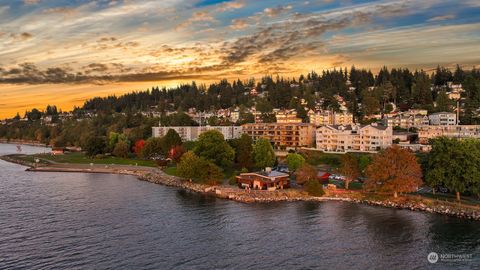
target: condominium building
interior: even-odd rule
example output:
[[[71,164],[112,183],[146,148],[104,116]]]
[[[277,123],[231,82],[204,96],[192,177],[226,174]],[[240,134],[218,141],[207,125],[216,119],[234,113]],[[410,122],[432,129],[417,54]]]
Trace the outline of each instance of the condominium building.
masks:
[[[296,110],[274,110],[275,115],[277,124],[278,123],[301,123],[302,121],[302,119],[298,117],[297,118],[297,114]]]
[[[392,136],[393,132],[392,127],[387,127],[375,124],[374,124],[364,126],[358,125],[328,125],[317,128],[316,133],[316,148],[325,152],[375,152],[388,147],[392,144]]]
[[[329,125],[348,125],[353,124],[353,115],[349,113],[345,112],[340,113],[329,111],[319,111],[315,112],[311,109],[308,113],[309,121],[310,123],[316,125],[314,126]]]
[[[458,138],[480,138],[480,125],[439,125],[435,126],[431,125],[422,127],[418,130],[419,143],[424,144],[428,144],[429,139],[445,136],[445,137]]]
[[[250,136],[255,141],[261,138],[266,138],[273,144],[274,148],[283,150],[290,149],[294,149],[300,147],[309,147],[313,145],[315,137],[315,129],[314,125],[305,123],[257,123],[253,124],[246,124],[242,126],[243,132]]]
[[[450,125],[457,125],[457,117],[455,113],[447,112],[437,112],[439,113],[435,113],[428,115],[429,119],[430,125],[443,125],[441,126]]]
[[[161,137],[165,136],[169,129],[173,129],[179,134],[183,141],[194,141],[198,139],[199,135],[206,131],[213,130],[217,130],[222,133],[225,139],[232,139],[239,138],[242,133],[242,126],[175,126],[173,127],[153,127],[153,137]]]
[[[404,129],[415,128],[426,125],[429,125],[429,120],[428,116],[419,114],[414,115],[408,114],[399,113],[399,114],[391,116],[388,116],[383,119],[383,123],[387,126],[394,127],[399,127]]]

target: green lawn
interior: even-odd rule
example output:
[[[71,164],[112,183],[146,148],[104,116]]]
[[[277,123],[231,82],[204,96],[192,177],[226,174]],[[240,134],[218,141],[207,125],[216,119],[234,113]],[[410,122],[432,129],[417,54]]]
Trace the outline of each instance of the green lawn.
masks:
[[[455,195],[454,194],[442,193],[438,193],[438,192],[434,195],[430,193],[414,193],[414,195],[419,195],[422,197],[434,199],[441,201],[458,202]],[[461,196],[461,203],[470,205],[479,206],[480,204],[480,200],[470,197],[465,196]]]
[[[152,167],[156,167],[156,162],[149,160],[134,159],[124,158],[119,158],[111,156],[99,159],[86,157],[84,153],[67,153],[69,154],[55,156],[47,154],[32,155],[32,157],[48,160],[59,163],[87,164],[93,163],[94,164],[105,164],[128,165],[134,165]]]
[[[178,176],[177,167],[171,166],[172,167],[167,167],[163,170],[166,174],[174,176]]]
[[[363,188],[363,184],[358,182],[350,182],[349,186],[349,190],[361,190]],[[333,180],[329,180],[330,185],[331,184],[335,184],[338,188],[344,188],[344,183],[343,181]]]

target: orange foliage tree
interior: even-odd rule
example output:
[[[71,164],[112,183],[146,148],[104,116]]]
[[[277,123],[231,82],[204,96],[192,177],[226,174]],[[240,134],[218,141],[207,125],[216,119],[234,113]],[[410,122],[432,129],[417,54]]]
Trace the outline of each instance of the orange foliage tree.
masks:
[[[354,180],[358,177],[360,176],[360,171],[358,161],[356,157],[352,154],[348,153],[341,157],[341,159],[342,163],[340,169],[341,173],[345,176],[345,189],[349,189],[349,183]]]
[[[421,168],[417,161],[415,156],[409,151],[394,145],[375,155],[372,163],[367,167],[366,172],[367,179],[363,187],[367,190],[378,192],[393,193],[394,197],[398,198],[398,192],[411,192],[416,191],[418,187],[422,184],[422,175]]]
[[[295,173],[296,178],[296,182],[299,184],[303,184],[311,180],[316,180],[317,173],[316,169],[312,166],[306,163],[300,167]]]

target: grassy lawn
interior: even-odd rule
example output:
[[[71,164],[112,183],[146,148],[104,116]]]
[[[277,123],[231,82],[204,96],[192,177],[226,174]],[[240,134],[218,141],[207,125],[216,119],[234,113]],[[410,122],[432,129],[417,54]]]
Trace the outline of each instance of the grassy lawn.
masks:
[[[363,188],[363,184],[358,182],[350,182],[349,186],[349,190],[361,190]],[[329,180],[329,183],[332,184],[336,185],[339,188],[344,188],[344,183],[343,181],[333,180]]]
[[[30,156],[34,158],[39,157],[37,158],[48,160],[59,163],[87,164],[93,163],[94,164],[105,164],[128,165],[134,165],[152,167],[156,167],[156,162],[149,160],[134,159],[124,158],[119,158],[111,156],[99,159],[92,159],[86,156],[82,153],[67,153],[69,154],[55,156],[47,154],[42,154]]]
[[[163,170],[166,174],[174,176],[179,176],[177,171],[177,167],[171,166],[169,167],[167,167]]]
[[[434,199],[441,201],[447,201],[455,203],[457,202],[456,198],[454,194],[442,193],[437,193],[434,195],[430,193],[416,193],[411,195],[419,196],[427,198]],[[480,200],[471,197],[463,196],[461,198],[461,203],[476,206],[480,206]]]

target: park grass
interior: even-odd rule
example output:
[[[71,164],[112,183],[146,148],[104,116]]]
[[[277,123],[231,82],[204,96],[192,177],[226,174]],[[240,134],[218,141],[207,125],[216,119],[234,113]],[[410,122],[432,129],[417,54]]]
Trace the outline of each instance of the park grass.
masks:
[[[414,193],[413,196],[420,196],[425,198],[434,199],[440,201],[446,201],[454,203],[458,203],[454,194],[442,193],[436,193],[435,195],[430,193]],[[475,206],[480,206],[480,200],[470,197],[466,196],[462,196],[461,199],[460,203],[463,204]]]
[[[51,161],[55,163],[60,163],[83,164],[91,164],[89,163],[98,164],[104,164],[127,165],[153,167],[157,166],[155,162],[151,160],[145,160],[130,158],[121,158],[110,156],[103,158],[89,158],[83,153],[77,152],[79,153],[69,153],[62,155],[58,155],[56,156],[48,154],[41,154],[28,156],[26,157],[31,157],[34,159],[38,158],[41,160]]]
[[[177,167],[175,166],[170,166],[163,169],[163,171],[167,174],[173,176],[179,176],[178,174]]]

